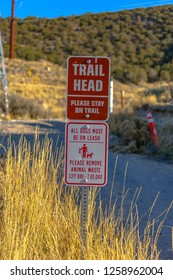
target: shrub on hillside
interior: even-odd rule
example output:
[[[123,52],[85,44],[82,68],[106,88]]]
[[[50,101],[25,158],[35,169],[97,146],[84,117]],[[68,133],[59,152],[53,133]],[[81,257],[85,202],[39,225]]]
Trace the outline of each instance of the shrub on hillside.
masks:
[[[19,96],[12,94],[10,94],[9,97],[9,112],[10,118],[14,118],[16,119],[20,118],[25,119],[29,118],[30,119],[39,119],[48,118],[49,116],[49,112],[47,111],[39,104],[32,99],[30,99]],[[5,104],[4,97],[2,94],[0,97],[0,103],[1,113],[4,114],[5,112]]]
[[[153,88],[149,89],[146,93],[145,91],[145,96],[147,97],[155,95],[154,96],[156,97],[157,101],[160,99],[163,94],[165,94],[166,89],[164,87],[161,87],[157,88]]]
[[[163,158],[170,160],[173,160],[173,125],[171,121],[169,121],[165,123],[158,129],[159,143],[159,147],[158,151],[160,155],[161,154]]]
[[[148,123],[146,120],[140,119],[131,115],[127,116],[126,114],[121,114],[117,115],[114,115],[110,118],[109,123],[111,133],[115,134],[119,137],[118,145],[114,145],[111,147],[115,150],[118,150],[124,152],[139,153],[144,152],[144,151],[146,147],[151,141],[151,135],[149,129]]]

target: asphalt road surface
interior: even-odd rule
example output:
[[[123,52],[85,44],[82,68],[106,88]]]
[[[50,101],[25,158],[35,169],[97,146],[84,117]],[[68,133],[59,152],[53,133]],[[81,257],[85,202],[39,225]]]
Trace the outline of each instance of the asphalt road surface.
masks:
[[[159,224],[165,215],[161,214],[170,206],[173,201],[173,164],[147,157],[147,156],[132,154],[117,154],[109,150],[108,157],[108,181],[106,186],[101,188],[101,197],[104,207],[109,204],[110,198],[110,193],[113,185],[112,204],[117,199],[121,200],[121,196],[123,189],[123,184],[128,192],[125,201],[124,206],[127,211],[128,212],[132,199],[137,189],[141,189],[139,197],[136,203],[141,221],[141,227],[145,226],[148,216],[148,211],[158,195],[157,200],[152,210],[151,217],[155,218]],[[11,136],[11,139],[18,143],[22,133],[32,144],[36,127],[39,126],[40,135],[40,139],[44,138],[47,132],[50,139],[51,137],[56,144],[58,136],[59,140],[58,143],[64,143],[65,133],[65,123],[61,121],[52,120],[54,121],[30,122],[16,121],[12,122],[2,121],[0,123],[0,143],[6,147],[9,135]],[[172,242],[173,236],[173,208],[171,208],[165,220],[160,236],[158,245],[161,252],[160,259],[173,259],[173,246]],[[1,147],[0,154],[3,154],[3,149]]]

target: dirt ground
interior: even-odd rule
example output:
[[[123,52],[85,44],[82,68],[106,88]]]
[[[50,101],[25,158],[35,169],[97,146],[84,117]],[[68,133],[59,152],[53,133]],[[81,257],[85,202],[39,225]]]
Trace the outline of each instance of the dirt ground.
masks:
[[[21,135],[22,134],[32,134],[36,133],[37,129],[38,126],[39,130],[39,133],[55,133],[59,132],[52,128],[52,126],[46,121],[27,121],[13,120],[11,121],[0,121],[0,134],[7,135],[13,134],[17,134]],[[43,126],[46,125],[46,127]]]

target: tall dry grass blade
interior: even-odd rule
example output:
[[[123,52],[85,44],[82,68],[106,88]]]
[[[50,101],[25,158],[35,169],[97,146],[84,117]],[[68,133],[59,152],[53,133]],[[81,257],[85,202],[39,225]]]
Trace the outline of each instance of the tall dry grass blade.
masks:
[[[57,152],[53,146],[53,141],[46,136],[43,141],[39,139],[39,135],[36,135],[32,146],[23,136],[16,147],[13,142],[9,143],[4,170],[1,172],[0,183],[2,187],[3,199],[3,218],[2,229],[0,233],[0,259],[6,259],[80,259],[81,246],[80,237],[80,187],[64,187],[63,168],[63,147],[57,148]],[[111,208],[113,189],[111,191],[111,196],[109,200],[109,211],[105,211],[101,201],[98,200],[100,188],[90,188],[89,195],[89,201],[87,233],[87,250],[83,250],[83,259],[157,259],[158,255],[156,245],[158,239],[154,231],[154,221],[150,221],[150,225],[145,228],[142,235],[140,231],[139,218],[136,204],[141,190],[137,189],[131,202],[127,215],[125,215],[127,211],[126,206],[127,192],[125,189],[125,180],[127,172],[127,165],[126,165],[121,202],[117,214],[116,201]],[[117,173],[114,171],[113,179]],[[116,160],[115,169],[117,165]],[[159,236],[159,229],[157,233]]]

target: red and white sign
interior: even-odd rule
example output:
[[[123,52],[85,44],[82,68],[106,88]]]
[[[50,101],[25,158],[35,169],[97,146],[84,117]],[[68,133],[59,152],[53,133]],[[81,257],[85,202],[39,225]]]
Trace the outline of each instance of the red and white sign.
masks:
[[[76,122],[70,122],[66,124],[66,133],[65,156],[65,183],[68,185],[91,186],[102,186],[106,185],[107,181],[107,165],[108,143],[108,126],[106,123]]]
[[[71,120],[107,120],[109,115],[109,103],[110,81],[110,61],[108,57],[100,57],[72,56],[68,58],[67,65],[67,118]]]

